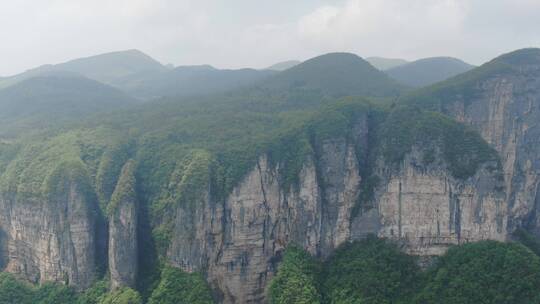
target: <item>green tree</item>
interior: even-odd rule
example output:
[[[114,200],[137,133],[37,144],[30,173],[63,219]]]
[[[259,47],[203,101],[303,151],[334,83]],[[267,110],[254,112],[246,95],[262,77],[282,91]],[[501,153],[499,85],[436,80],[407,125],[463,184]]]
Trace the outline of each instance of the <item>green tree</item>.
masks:
[[[490,303],[511,304],[540,303],[540,258],[521,244],[515,243],[501,243],[493,241],[484,241],[450,248],[446,255],[442,257],[431,272],[429,281],[418,297],[417,302],[424,304],[434,303],[441,304],[477,304]]]
[[[14,276],[8,273],[0,273],[0,304],[28,304],[32,303],[32,290],[31,286],[21,282],[15,279]]]
[[[293,246],[289,246],[286,251],[282,262],[275,277],[271,280],[269,291],[269,300],[271,304],[313,304],[320,303],[321,299],[317,284],[317,276],[320,267],[317,263],[309,254],[299,247]]]
[[[125,287],[111,292],[106,294],[101,297],[99,304],[142,304],[142,300],[138,292],[130,288]]]
[[[162,271],[160,283],[153,292],[148,302],[150,304],[212,304],[213,302],[210,289],[205,280],[200,274],[194,273],[187,273],[174,267],[166,266]]]
[[[325,301],[329,303],[360,303],[364,304],[409,303],[418,287],[421,281],[419,268],[414,258],[402,252],[393,244],[386,240],[369,237],[361,242],[347,243],[338,249],[325,265],[323,289],[325,294]]]

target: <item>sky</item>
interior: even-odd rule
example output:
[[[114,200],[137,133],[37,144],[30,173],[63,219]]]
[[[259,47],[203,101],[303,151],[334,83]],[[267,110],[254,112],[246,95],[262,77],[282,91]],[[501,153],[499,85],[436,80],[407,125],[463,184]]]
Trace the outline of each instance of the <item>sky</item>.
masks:
[[[277,62],[294,59],[303,60],[325,53],[338,51],[353,52],[362,57],[379,56],[411,60],[435,56],[453,56],[474,64],[481,64],[503,53],[526,47],[540,47],[540,0],[265,0],[4,0],[0,0],[0,76],[12,75],[43,64],[64,62],[71,59],[127,49],[139,49],[163,63],[178,65],[210,64],[220,68],[235,68],[246,67],[263,68]]]

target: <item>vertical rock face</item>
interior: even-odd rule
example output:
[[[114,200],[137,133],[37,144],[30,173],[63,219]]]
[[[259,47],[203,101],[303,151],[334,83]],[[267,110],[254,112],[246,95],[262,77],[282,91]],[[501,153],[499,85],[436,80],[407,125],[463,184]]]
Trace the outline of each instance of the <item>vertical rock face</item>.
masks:
[[[422,154],[418,151],[414,151],[406,157],[398,171],[387,174],[377,192],[377,202],[380,224],[379,236],[400,241],[404,244],[410,253],[420,255],[439,255],[444,253],[449,245],[488,239],[504,241],[506,237],[507,207],[502,189],[502,181],[497,174],[487,169],[485,165],[472,177],[465,181],[455,179],[443,166],[418,166],[421,161]]]
[[[455,101],[444,105],[442,111],[454,117],[458,120],[473,127],[499,152],[505,172],[505,186],[507,194],[506,199],[510,209],[509,222],[509,228],[526,227],[540,236],[540,219],[538,215],[540,202],[540,127],[538,123],[540,119],[540,57],[535,60],[514,64],[513,72],[502,75],[495,75],[476,84],[475,89],[478,93],[472,97],[466,98],[458,96]]]
[[[308,158],[299,174],[298,183],[288,189],[283,189],[279,179],[279,164],[273,166],[265,156],[261,157],[255,166],[233,190],[223,202],[215,202],[209,194],[202,197],[198,208],[181,207],[177,209],[174,232],[168,254],[170,262],[188,271],[205,271],[211,283],[224,303],[259,303],[265,300],[265,290],[267,283],[276,269],[280,254],[288,244],[293,243],[301,245],[312,254],[326,256],[338,245],[349,238],[350,230],[350,216],[358,195],[360,179],[358,162],[353,143],[343,138],[323,141],[319,155]]]
[[[137,222],[138,218],[136,193],[135,188],[134,165],[133,161],[128,161],[124,166],[108,207],[109,221],[109,251],[108,255],[110,276],[111,280],[111,288],[115,289],[126,286],[130,287],[134,287],[136,282],[137,268]]]
[[[25,279],[35,282],[55,281],[64,282],[82,288],[89,287],[95,277],[96,261],[95,233],[96,213],[96,202],[88,196],[84,185],[77,180],[67,178],[61,181],[63,190],[50,198],[41,200],[6,194],[0,198],[0,225],[2,232],[2,245],[4,252],[5,271],[12,272]]]
[[[397,170],[380,160],[376,170],[380,180],[371,204],[354,213],[362,187],[362,160],[367,152],[368,122],[364,119],[354,126],[353,138],[340,136],[324,140],[317,145],[318,149],[306,160],[298,175],[298,183],[286,189],[280,181],[280,163],[274,164],[263,155],[254,167],[223,201],[216,201],[210,188],[196,202],[197,208],[190,206],[178,206],[168,256],[171,263],[187,271],[200,271],[206,274],[217,295],[225,303],[259,303],[265,301],[265,288],[276,270],[282,251],[291,243],[298,244],[315,256],[326,257],[340,244],[372,233],[403,242],[409,252],[421,255],[442,254],[449,245],[486,239],[506,240],[507,209],[500,171],[494,170],[495,164],[484,164],[475,175],[465,180],[455,179],[440,155],[432,165],[422,165],[422,147],[413,147]]]

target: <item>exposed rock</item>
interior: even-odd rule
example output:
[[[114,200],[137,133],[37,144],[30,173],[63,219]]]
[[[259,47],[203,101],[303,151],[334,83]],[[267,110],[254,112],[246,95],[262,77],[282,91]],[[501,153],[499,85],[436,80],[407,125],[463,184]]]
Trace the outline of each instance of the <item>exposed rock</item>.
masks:
[[[445,113],[454,117],[458,120],[475,128],[487,142],[491,144],[499,153],[503,164],[507,197],[506,201],[510,209],[508,229],[513,230],[518,227],[524,227],[540,236],[540,216],[538,216],[540,203],[540,129],[540,63],[538,58],[513,67],[513,72],[502,75],[496,74],[479,82],[475,83],[476,94],[467,97],[457,96],[454,101],[443,105],[441,110]]]
[[[58,186],[61,190],[47,199],[41,199],[16,195],[4,194],[0,197],[0,228],[2,232],[2,243],[4,250],[5,271],[11,272],[23,278],[33,282],[57,281],[66,283],[82,289],[90,286],[96,276],[96,253],[95,228],[97,202],[87,192],[86,184],[72,175],[60,180]]]
[[[135,188],[134,163],[130,160],[123,167],[119,180],[108,207],[109,221],[109,246],[108,251],[109,269],[111,280],[111,288],[115,289],[123,287],[135,287],[137,272],[137,222],[138,224],[137,200]]]
[[[422,153],[415,149],[404,160],[398,172],[387,173],[377,192],[376,198],[380,220],[379,236],[395,240],[404,244],[409,252],[416,255],[442,255],[449,246],[463,243],[489,239],[503,241],[507,239],[507,207],[502,182],[497,173],[486,164],[472,177],[464,181],[455,179],[444,167],[439,165],[431,166],[420,165],[422,161]]]

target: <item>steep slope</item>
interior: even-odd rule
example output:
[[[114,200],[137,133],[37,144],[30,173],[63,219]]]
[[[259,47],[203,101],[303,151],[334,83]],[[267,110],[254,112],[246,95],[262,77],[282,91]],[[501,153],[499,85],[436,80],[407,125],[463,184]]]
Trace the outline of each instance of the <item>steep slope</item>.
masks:
[[[436,83],[470,70],[475,67],[458,59],[449,57],[434,57],[432,58],[425,58],[389,69],[386,72],[388,75],[402,84],[414,87],[420,87]]]
[[[282,71],[289,69],[301,63],[301,61],[295,60],[290,60],[288,61],[280,62],[272,65],[266,68],[267,70]]]
[[[72,60],[64,63],[53,65],[45,65],[5,79],[0,80],[0,88],[9,86],[21,81],[32,77],[48,75],[55,72],[68,72],[80,75],[109,85],[121,84],[125,78],[135,75],[159,73],[167,70],[164,66],[147,55],[137,50],[129,50],[125,51],[115,52]]]
[[[403,59],[393,58],[373,57],[369,57],[365,59],[373,66],[378,69],[383,71],[396,67],[407,64],[409,62]]]
[[[402,102],[442,112],[476,129],[488,143],[497,150],[501,158],[504,170],[504,186],[506,193],[506,202],[510,208],[509,225],[511,230],[517,227],[524,227],[540,236],[540,219],[538,206],[540,202],[540,146],[537,141],[540,136],[540,102],[540,49],[522,49],[499,57],[471,71],[430,87],[418,91],[404,98]]]
[[[399,85],[383,73],[373,67],[367,62],[354,54],[344,53],[332,53],[310,59],[267,80],[261,86],[267,88],[285,90],[309,90],[318,91],[326,95],[335,97],[351,95],[382,97],[396,96],[403,90],[403,86]]]
[[[0,91],[0,138],[11,137],[23,131],[40,130],[46,127],[58,125],[69,122],[78,121],[92,114],[110,111],[134,104],[135,100],[118,90],[89,79],[64,75],[60,76],[37,77],[28,79]]]

